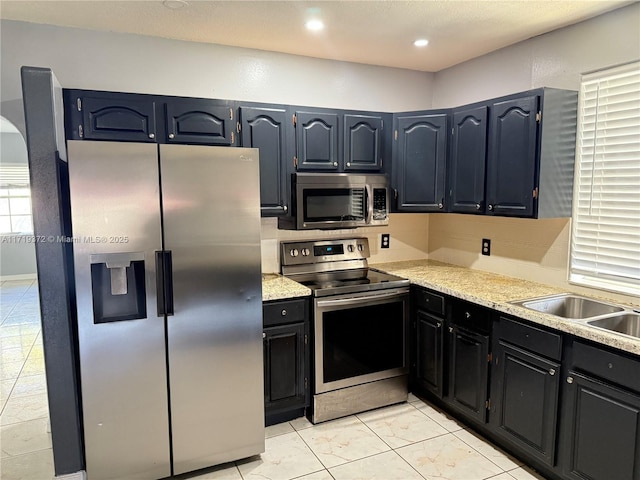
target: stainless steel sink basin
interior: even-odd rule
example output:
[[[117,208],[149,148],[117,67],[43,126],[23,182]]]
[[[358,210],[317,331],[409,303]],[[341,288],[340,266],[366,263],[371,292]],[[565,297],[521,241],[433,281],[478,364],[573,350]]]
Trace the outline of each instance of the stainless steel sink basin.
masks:
[[[511,303],[517,305],[536,311],[553,315],[567,319],[582,320],[625,311],[622,307],[598,301],[585,297],[573,294],[560,294],[550,296],[528,299]]]
[[[625,313],[621,314],[615,315],[604,318],[591,320],[586,322],[589,325],[635,337],[640,338],[640,314],[634,313]]]

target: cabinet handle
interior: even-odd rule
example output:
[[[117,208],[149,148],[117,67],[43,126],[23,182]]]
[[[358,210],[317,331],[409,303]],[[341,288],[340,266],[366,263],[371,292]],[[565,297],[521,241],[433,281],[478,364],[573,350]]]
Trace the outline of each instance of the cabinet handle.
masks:
[[[286,316],[287,314],[286,308],[285,310],[284,308],[281,312],[282,317],[283,316]]]
[[[265,334],[267,333],[263,332],[262,337],[264,339],[265,339],[267,335]]]
[[[449,327],[448,330],[450,333],[453,333],[454,330],[453,327]]]
[[[489,211],[492,211],[494,207],[492,206],[494,205],[489,204],[487,208],[488,208]]]
[[[438,207],[439,209],[443,209],[444,205],[443,206],[443,202],[439,202],[441,203],[438,203]]]
[[[346,164],[347,167],[350,167],[351,165],[350,161],[349,163],[348,161]]]
[[[170,138],[168,139],[172,139],[176,137],[175,136],[173,133],[170,133],[168,137]]]
[[[470,317],[471,319],[471,314],[469,312],[465,312],[465,318],[469,319]]]
[[[283,211],[286,213],[288,210],[288,206],[286,205],[283,206]]]
[[[553,368],[549,370],[549,374],[550,376],[554,376],[556,372],[555,369],[554,370]]]
[[[569,376],[566,380],[568,384],[572,384],[574,380],[573,377]]]
[[[153,133],[151,133],[147,136],[151,139],[154,139],[155,138],[155,134]]]
[[[480,210],[481,208],[481,206],[478,202],[476,205],[476,210]]]
[[[337,161],[336,163],[335,161],[333,164],[334,167],[337,167],[338,165]]]
[[[441,322],[437,322],[436,326],[438,327],[436,328],[441,328],[442,324]]]

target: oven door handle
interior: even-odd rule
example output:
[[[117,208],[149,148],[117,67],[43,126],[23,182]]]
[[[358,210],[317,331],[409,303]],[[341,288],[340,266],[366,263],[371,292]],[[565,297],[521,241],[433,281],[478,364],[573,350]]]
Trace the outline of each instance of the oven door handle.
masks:
[[[317,307],[321,308],[325,307],[347,305],[351,306],[365,304],[374,304],[382,300],[398,297],[406,296],[408,292],[395,292],[391,293],[380,293],[359,297],[353,297],[330,300],[317,300]]]

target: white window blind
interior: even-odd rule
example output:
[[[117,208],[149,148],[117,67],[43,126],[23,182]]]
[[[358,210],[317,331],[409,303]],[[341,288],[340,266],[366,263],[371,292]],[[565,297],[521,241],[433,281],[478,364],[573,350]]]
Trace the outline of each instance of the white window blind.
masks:
[[[583,76],[579,98],[579,109],[570,265],[569,280],[577,284],[640,296],[640,61]]]

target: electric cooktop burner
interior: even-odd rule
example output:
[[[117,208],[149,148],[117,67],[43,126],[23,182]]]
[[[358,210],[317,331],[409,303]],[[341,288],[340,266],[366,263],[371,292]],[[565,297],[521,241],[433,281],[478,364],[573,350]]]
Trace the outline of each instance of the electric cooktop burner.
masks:
[[[315,297],[388,289],[408,286],[410,282],[400,277],[368,268],[369,247],[367,238],[355,238],[350,239],[292,242],[281,242],[281,252],[282,274],[308,287]]]

